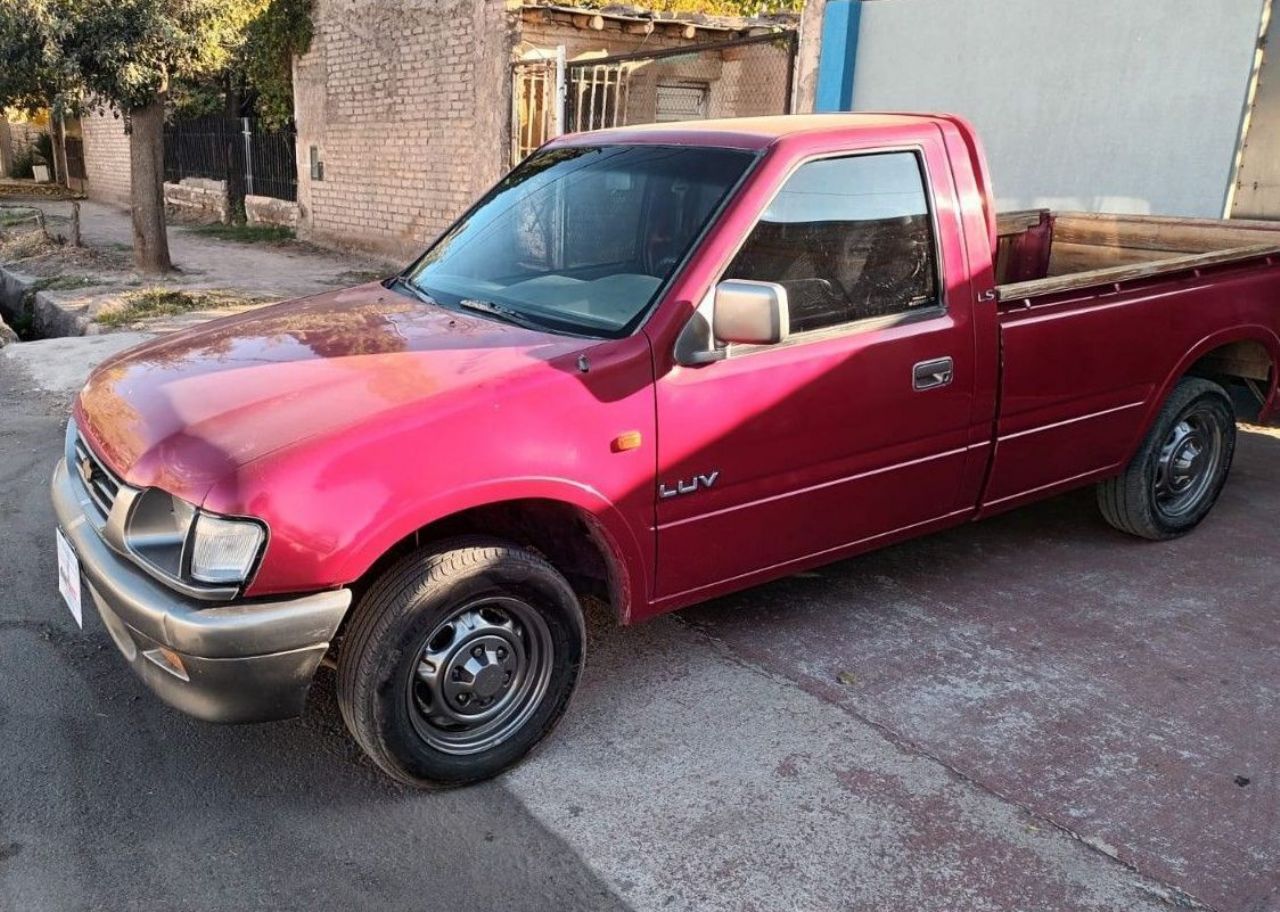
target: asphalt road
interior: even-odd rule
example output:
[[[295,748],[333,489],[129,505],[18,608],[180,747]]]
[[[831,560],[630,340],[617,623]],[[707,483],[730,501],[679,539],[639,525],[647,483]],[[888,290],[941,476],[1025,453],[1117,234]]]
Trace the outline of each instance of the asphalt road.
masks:
[[[48,482],[66,420],[66,396],[32,393],[26,377],[0,367],[0,664],[0,910],[37,910],[466,909],[483,910],[626,909],[563,843],[538,822],[499,783],[438,794],[418,794],[388,784],[364,761],[341,727],[330,677],[323,677],[302,720],[271,725],[222,727],[197,723],[158,704],[124,666],[99,619],[88,616],[82,633],[58,598]]]
[[[467,909],[956,912],[991,910],[1280,910],[1280,568],[1280,436],[1242,432],[1236,470],[1217,510],[1195,535],[1160,546],[1133,541],[1104,526],[1086,492],[778,582],[625,631],[594,618],[587,674],[568,718],[540,753],[500,781],[462,791],[421,795],[385,784],[342,731],[328,677],[321,677],[302,720],[263,726],[215,728],[162,707],[126,670],[96,616],[80,632],[58,599],[47,479],[60,445],[67,400],[86,364],[127,340],[107,337],[26,344],[0,352],[0,729],[0,909]]]

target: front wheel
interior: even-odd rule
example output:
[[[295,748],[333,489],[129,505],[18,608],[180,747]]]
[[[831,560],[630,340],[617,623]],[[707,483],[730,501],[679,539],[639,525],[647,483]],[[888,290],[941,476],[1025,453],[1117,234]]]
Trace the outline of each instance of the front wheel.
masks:
[[[1140,448],[1122,475],[1097,485],[1099,507],[1108,522],[1121,531],[1153,540],[1169,539],[1184,534],[1200,523],[1213,507],[1225,483],[1233,459],[1236,437],[1236,417],[1231,399],[1220,385],[1200,378],[1188,377],[1177,383]]]
[[[338,700],[347,727],[368,756],[389,775],[407,784],[431,787],[460,785],[494,776],[523,757],[551,730],[562,715],[579,678],[586,648],[582,611],[568,583],[550,564],[527,550],[497,540],[472,538],[441,543],[433,552],[403,557],[380,577],[358,604],[338,659]]]

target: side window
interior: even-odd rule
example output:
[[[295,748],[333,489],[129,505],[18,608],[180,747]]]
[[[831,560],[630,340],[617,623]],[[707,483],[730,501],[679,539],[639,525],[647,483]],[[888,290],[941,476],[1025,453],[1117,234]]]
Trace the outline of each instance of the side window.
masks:
[[[813,161],[802,166],[791,176],[763,215],[723,277],[775,282],[787,288],[793,332],[811,331],[862,319],[909,312],[938,303],[935,245],[920,161],[914,152],[892,152]]]

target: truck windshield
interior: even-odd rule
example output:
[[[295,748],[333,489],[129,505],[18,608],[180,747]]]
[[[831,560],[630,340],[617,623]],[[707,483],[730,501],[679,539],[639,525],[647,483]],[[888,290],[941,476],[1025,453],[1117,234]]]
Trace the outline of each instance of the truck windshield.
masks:
[[[629,332],[677,268],[718,207],[755,158],[751,153],[726,149],[648,145],[605,145],[549,149],[526,159],[444,235],[405,274],[408,283],[443,306],[481,313],[493,318],[593,336],[617,336]]]

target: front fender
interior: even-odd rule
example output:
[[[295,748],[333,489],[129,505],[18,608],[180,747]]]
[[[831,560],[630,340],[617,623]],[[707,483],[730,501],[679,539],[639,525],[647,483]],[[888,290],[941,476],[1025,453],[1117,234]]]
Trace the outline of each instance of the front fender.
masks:
[[[610,570],[619,604],[615,606],[624,623],[629,617],[634,603],[645,604],[649,597],[646,551],[631,524],[607,497],[590,486],[562,478],[533,476],[499,479],[450,489],[424,500],[408,500],[384,510],[367,522],[347,547],[335,550],[315,568],[316,576],[325,580],[327,586],[345,586],[359,579],[397,544],[429,525],[473,509],[520,500],[547,500],[571,506],[589,517],[610,562]],[[251,595],[265,595],[276,591],[283,582],[264,577],[255,581]]]

